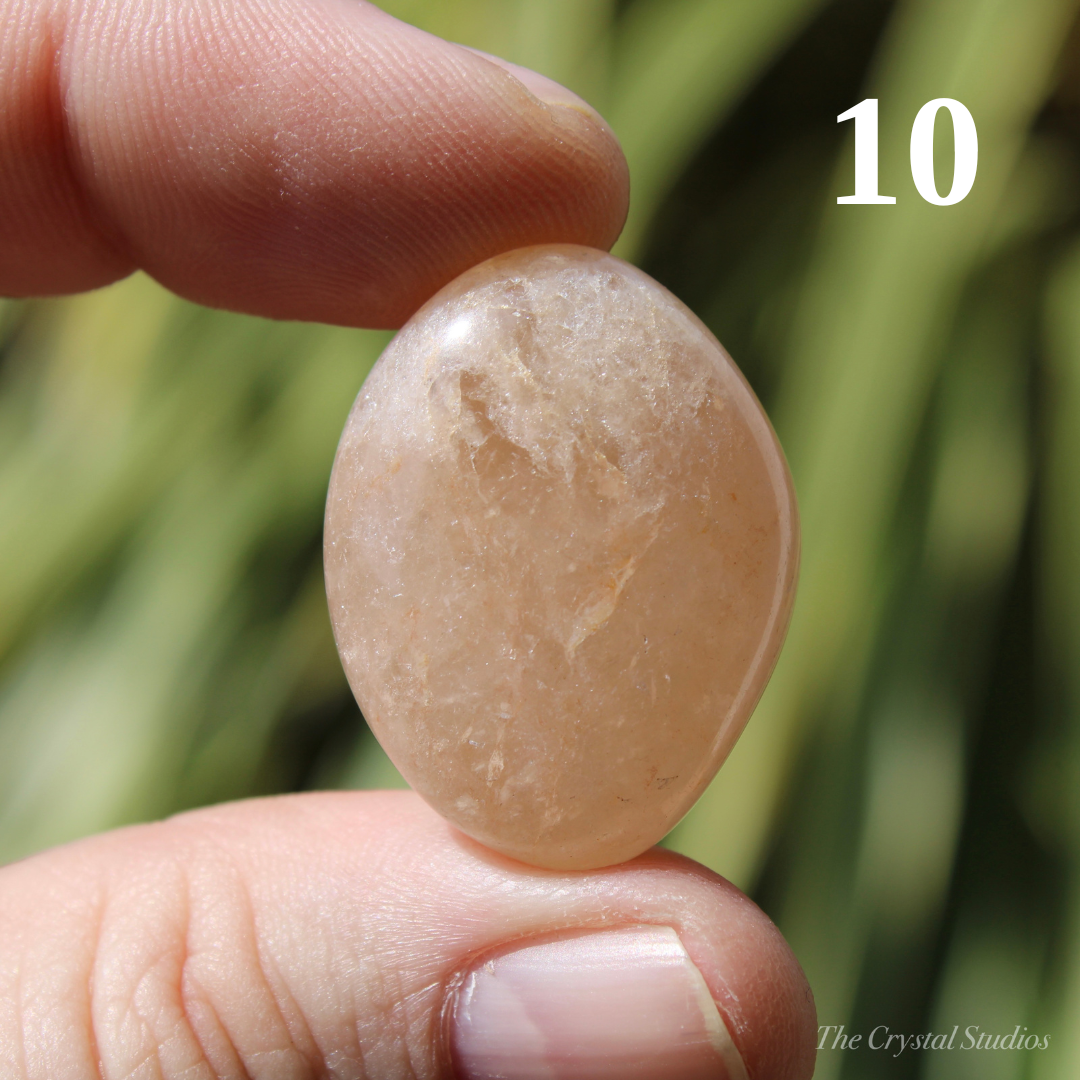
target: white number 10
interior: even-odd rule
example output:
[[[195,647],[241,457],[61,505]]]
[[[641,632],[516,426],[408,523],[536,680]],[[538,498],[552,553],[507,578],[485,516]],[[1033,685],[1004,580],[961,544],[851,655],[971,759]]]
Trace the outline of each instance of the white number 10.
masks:
[[[910,162],[913,181],[922,198],[933,205],[946,206],[961,202],[971,191],[977,174],[978,158],[978,134],[972,115],[961,102],[948,98],[937,98],[924,105],[918,113],[912,128],[910,147]],[[855,119],[855,195],[838,197],[838,204],[895,204],[896,197],[878,195],[878,99],[866,99],[837,118],[838,122]],[[937,189],[934,170],[934,132],[937,116],[941,109],[947,109],[951,116],[954,134],[954,170],[952,186],[947,195],[941,196]]]

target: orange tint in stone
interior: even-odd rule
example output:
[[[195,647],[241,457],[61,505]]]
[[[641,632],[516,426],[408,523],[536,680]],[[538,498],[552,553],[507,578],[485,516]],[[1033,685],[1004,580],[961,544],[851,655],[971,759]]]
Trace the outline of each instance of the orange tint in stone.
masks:
[[[641,271],[599,250],[561,245],[522,249],[487,261],[454,280],[414,315],[381,356],[354,405],[340,442],[329,490],[325,535],[326,581],[335,636],[350,684],[370,726],[405,778],[436,810],[471,837],[509,856],[541,867],[585,869],[626,861],[660,840],[698,798],[735,743],[774,665],[789,620],[798,560],[797,515],[789,473],[769,422],[742,376],[710,332],[682,303]]]

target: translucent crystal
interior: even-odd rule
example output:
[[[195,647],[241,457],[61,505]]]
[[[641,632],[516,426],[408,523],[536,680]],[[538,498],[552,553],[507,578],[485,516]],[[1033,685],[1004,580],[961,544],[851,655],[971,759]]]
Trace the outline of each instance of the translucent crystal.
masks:
[[[326,518],[325,563],[331,615],[346,673],[368,723],[406,779],[434,808],[470,836],[516,859],[551,868],[592,868],[629,859],[659,840],[692,805],[731,749],[768,679],[786,629],[797,567],[797,518],[789,474],[769,422],[741,375],[704,325],[656,281],[615,257],[579,246],[540,246],[496,257],[460,276],[425,305],[397,335],[367,379],[345,427],[331,479]]]

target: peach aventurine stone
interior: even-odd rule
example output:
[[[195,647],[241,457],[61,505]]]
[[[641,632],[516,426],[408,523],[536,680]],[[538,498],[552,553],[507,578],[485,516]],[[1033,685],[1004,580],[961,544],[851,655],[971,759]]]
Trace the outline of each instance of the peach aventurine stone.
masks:
[[[481,843],[526,862],[550,868],[593,868],[629,859],[662,838],[700,795],[736,741],[773,667],[788,622],[798,557],[797,517],[789,474],[770,424],[744,379],[710,332],[683,304],[641,271],[603,252],[563,245],[522,249],[487,261],[457,278],[419,310],[389,345],[367,380],[345,426],[328,493],[325,552],[327,587],[336,639],[351,686],[373,731],[405,778],[437,811]]]

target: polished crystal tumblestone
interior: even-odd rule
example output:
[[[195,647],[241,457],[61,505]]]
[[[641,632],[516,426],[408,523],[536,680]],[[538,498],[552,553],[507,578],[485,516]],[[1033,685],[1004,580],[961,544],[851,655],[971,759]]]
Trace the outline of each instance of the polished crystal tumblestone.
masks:
[[[467,834],[502,853],[542,867],[586,869],[628,860],[662,838],[700,795],[736,741],[773,667],[789,617],[798,557],[797,517],[789,474],[769,422],[744,379],[710,332],[687,308],[647,275],[607,253],[561,244],[523,249],[489,260],[457,278],[419,310],[390,344],[366,381],[347,422],[334,465],[326,513],[325,562],[331,617],[345,670],[366,719],[403,776],[433,807]]]

